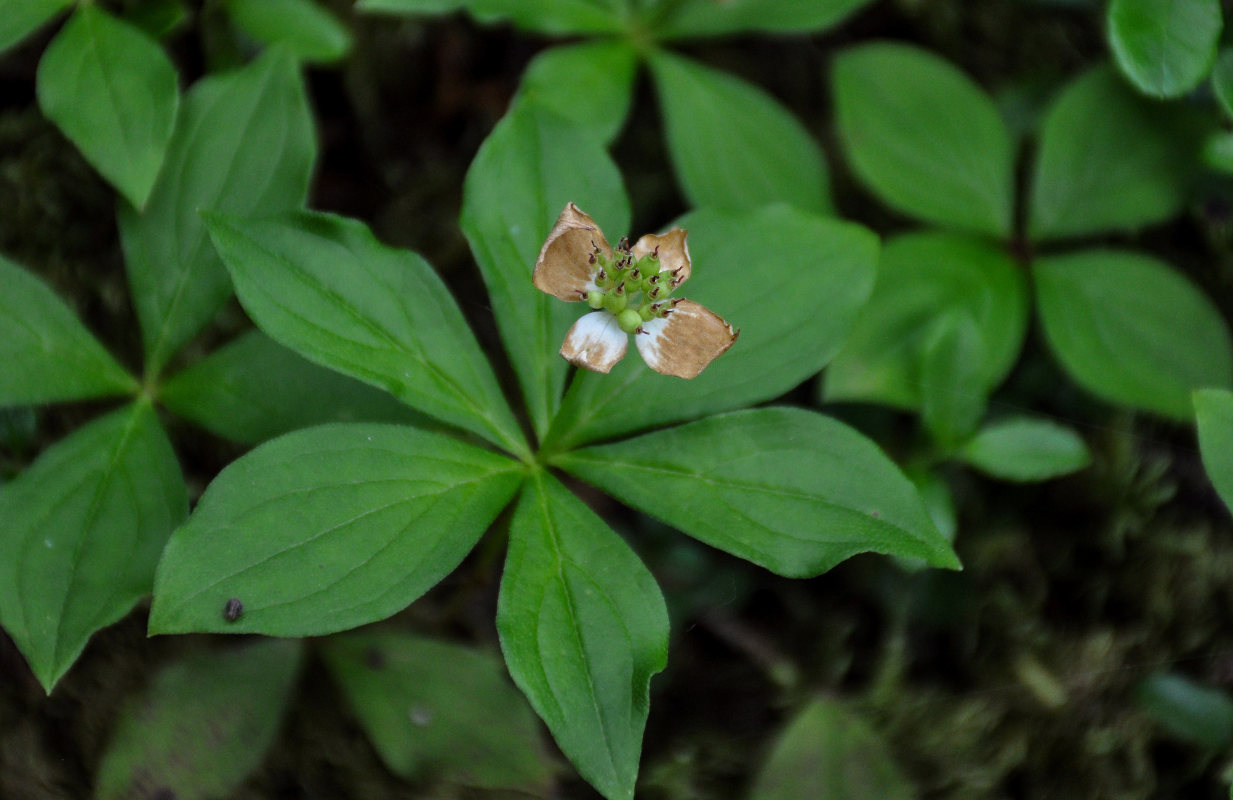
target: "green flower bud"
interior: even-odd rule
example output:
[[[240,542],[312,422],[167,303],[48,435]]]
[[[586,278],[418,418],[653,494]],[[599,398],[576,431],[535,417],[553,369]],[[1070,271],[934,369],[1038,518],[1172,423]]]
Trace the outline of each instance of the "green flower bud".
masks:
[[[598,290],[589,290],[586,294],[584,299],[591,308],[598,310],[604,306],[605,292]]]
[[[627,333],[634,333],[643,321],[642,317],[637,310],[627,308],[619,313],[617,316],[618,325]]]
[[[618,314],[627,308],[628,296],[624,294],[611,293],[604,296],[603,306],[613,313]]]

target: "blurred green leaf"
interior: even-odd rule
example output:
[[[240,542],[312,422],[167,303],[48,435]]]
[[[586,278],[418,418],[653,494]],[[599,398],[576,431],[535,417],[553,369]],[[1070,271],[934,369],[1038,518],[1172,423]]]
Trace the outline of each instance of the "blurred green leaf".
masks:
[[[984,415],[987,407],[987,387],[982,385],[981,373],[987,360],[984,353],[983,336],[971,314],[964,311],[952,311],[942,317],[926,339],[921,368],[922,384],[922,420],[933,438],[947,452],[974,431]]]
[[[1145,678],[1136,685],[1133,696],[1136,706],[1175,736],[1213,752],[1223,751],[1233,744],[1233,701],[1226,692],[1199,684],[1181,675],[1173,673],[1160,673]]]
[[[654,373],[632,352],[607,375],[578,371],[544,445],[556,450],[771,399],[795,387],[821,369],[840,348],[873,286],[878,241],[866,228],[780,205],[752,212],[697,211],[676,221],[688,230],[694,274],[678,293],[703,304],[742,330],[735,345],[695,379],[685,380]]]
[[[1221,131],[1214,133],[1207,137],[1203,143],[1202,158],[1204,165],[1217,172],[1228,174],[1233,174],[1233,133]]]
[[[520,464],[442,435],[402,426],[354,423],[326,425],[291,433],[261,445],[225,468],[206,490],[189,521],[173,533],[159,565],[149,626],[152,633],[202,632],[259,633],[282,636],[319,635],[366,624],[398,612],[454,570],[517,489]],[[224,612],[233,598],[242,604],[242,614],[234,619]]]
[[[317,63],[327,63],[337,61],[346,55],[351,45],[351,35],[346,26],[331,13],[310,0],[224,0],[224,5],[233,25],[257,41],[267,44],[283,43],[299,60]]]
[[[386,247],[359,221],[314,212],[300,212],[257,220],[216,214],[208,214],[207,221],[216,249],[231,272],[236,291],[246,311],[270,337],[315,362],[385,390],[421,412],[466,429],[517,454],[526,454],[526,443],[486,359],[449,290],[423,259],[413,252]]]
[[[812,412],[781,407],[733,412],[608,445],[593,446],[556,457],[556,465],[707,544],[787,577],[813,577],[857,553],[874,552],[922,559],[935,566],[958,568],[960,563],[948,543],[932,523],[911,483],[874,443],[844,424]]]
[[[571,201],[595,219],[612,242],[628,232],[630,210],[618,169],[592,131],[533,103],[520,103],[501,120],[481,147],[467,172],[460,223],[483,276],[504,345],[514,366],[536,433],[542,435],[558,408],[569,364],[557,354],[565,335],[580,313],[578,305],[563,302],[535,289],[531,279],[534,263],[559,213]]]
[[[778,738],[755,780],[748,800],[911,800],[918,795],[896,765],[884,741],[863,718],[839,701],[818,696],[793,718]]]
[[[177,460],[149,402],[142,401],[118,410],[83,427],[51,447],[14,480],[0,489],[0,621],[25,657],[35,675],[48,693],[75,662],[92,634],[125,616],[139,599],[149,593],[160,553],[172,530],[187,514],[187,495]]]
[[[296,640],[258,640],[225,650],[195,653],[159,670],[150,686],[124,710],[105,749],[97,778],[97,800],[126,800],[136,797],[215,800],[231,796],[247,775],[259,766],[277,733],[302,660],[303,643]]]
[[[1084,441],[1073,430],[1048,420],[1023,417],[1013,417],[988,424],[969,440],[957,454],[958,458],[985,473],[1004,480],[1024,482],[1044,481],[1083,469],[1090,463],[1090,454]]]
[[[1222,389],[1201,389],[1193,393],[1193,404],[1195,409],[1198,437],[1203,463],[1209,478],[1227,507],[1233,512],[1233,392]]]
[[[249,331],[201,361],[175,375],[159,389],[158,400],[171,411],[233,441],[255,444],[286,432],[322,423],[355,421],[425,423],[425,418],[387,393],[313,363],[258,331]]]
[[[0,0],[0,53],[10,48],[48,22],[64,9],[72,4],[75,0]]]
[[[274,48],[240,71],[205,78],[187,92],[162,171],[143,213],[123,205],[118,214],[129,280],[141,326],[148,374],[157,374],[176,351],[206,325],[231,295],[231,284],[225,269],[211,246],[199,211],[209,209],[241,215],[274,213],[303,205],[316,154],[312,118],[295,61],[280,48]]]
[[[807,210],[828,214],[834,210],[829,195],[827,170],[818,143],[788,110],[756,86],[683,57],[656,50],[648,61],[659,93],[669,151],[680,185],[692,206],[730,210],[754,209],[770,203],[786,202]]]
[[[615,39],[554,47],[542,52],[533,59],[524,72],[514,104],[532,102],[589,129],[594,138],[610,145],[624,125],[629,111],[637,62],[637,53],[627,41]]]
[[[717,3],[713,0],[685,0],[665,5],[671,9],[663,20],[652,23],[650,31],[659,38],[680,38],[721,35],[755,31],[778,32],[817,32],[836,25],[862,7],[868,4],[871,0],[725,0]]]
[[[37,86],[39,106],[94,167],[138,209],[145,205],[162,165],[174,127],[179,100],[178,77],[175,68],[158,44],[138,29],[107,14],[96,5],[82,5],[48,47],[38,67]]]
[[[395,631],[365,631],[328,638],[321,643],[324,659],[382,760],[392,772],[409,780],[440,779],[450,783],[489,789],[516,789],[535,796],[547,796],[553,770],[540,740],[540,729],[530,706],[508,681],[500,659],[479,650]]]
[[[922,220],[969,231],[1003,237],[1011,232],[1014,191],[1014,154],[1012,138],[992,101],[971,79],[944,60],[919,48],[893,43],[875,43],[852,49],[838,57],[833,68],[833,87],[840,138],[856,174],[878,197],[896,210]]]
[[[123,19],[140,29],[153,38],[160,38],[175,30],[188,20],[189,12],[182,0],[138,0],[125,8]]]
[[[1211,81],[1213,92],[1227,118],[1233,118],[1233,47],[1226,47],[1220,49],[1211,74]]]
[[[508,21],[519,27],[540,33],[558,35],[616,33],[622,30],[623,22],[611,3],[592,0],[537,0],[531,3],[524,0],[362,0],[357,7],[362,11],[410,15],[447,13],[456,9],[465,9],[478,20],[485,23]]]
[[[855,400],[882,403],[906,409],[922,408],[925,397],[924,362],[930,334],[947,314],[968,314],[977,324],[983,344],[983,357],[972,392],[986,396],[1008,373],[1018,357],[1027,327],[1030,297],[1020,266],[999,246],[961,235],[928,232],[900,235],[886,244],[878,268],[878,279],[871,299],[860,314],[850,337],[823,377],[827,401]]]
[[[1118,67],[1142,93],[1161,98],[1177,97],[1195,88],[1206,75],[1212,64],[1222,26],[1220,0],[1111,0],[1107,13],[1108,36]]]
[[[1098,250],[1038,259],[1033,265],[1039,314],[1049,346],[1064,368],[1078,384],[1108,401],[1188,421],[1192,417],[1191,390],[1209,387],[1226,388],[1233,384],[1233,349],[1224,320],[1209,300],[1182,275],[1164,263],[1135,252]]]
[[[649,681],[667,664],[668,620],[664,600],[652,575],[618,535],[550,474],[536,471],[524,489],[511,524],[509,548],[498,601],[497,622],[501,645],[510,674],[554,735],[557,744],[586,780],[609,800],[633,799],[643,733],[649,707]]]
[[[1179,212],[1187,198],[1188,186],[1196,168],[1198,147],[1204,125],[1185,107],[1164,107],[1137,94],[1125,84],[1111,67],[1100,67],[1080,77],[1062,91],[1045,119],[1037,152],[1029,202],[1028,231],[1034,239],[1041,240],[1133,229],[1165,220]]]
[[[34,276],[0,255],[0,365],[0,407],[83,399],[135,392],[139,386],[101,345],[53,291]]]

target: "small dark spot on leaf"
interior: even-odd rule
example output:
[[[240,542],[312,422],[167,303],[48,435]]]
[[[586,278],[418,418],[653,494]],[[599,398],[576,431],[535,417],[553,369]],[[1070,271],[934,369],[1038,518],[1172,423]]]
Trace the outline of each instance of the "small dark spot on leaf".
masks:
[[[224,618],[231,623],[235,621],[243,614],[243,603],[237,598],[231,598],[226,602],[223,614]]]
[[[364,656],[365,663],[371,670],[379,670],[383,668],[385,664],[385,655],[381,650],[375,647],[370,647],[366,649]]]
[[[880,517],[880,511],[876,510],[873,510],[870,512],[870,516],[875,519],[881,518]]]

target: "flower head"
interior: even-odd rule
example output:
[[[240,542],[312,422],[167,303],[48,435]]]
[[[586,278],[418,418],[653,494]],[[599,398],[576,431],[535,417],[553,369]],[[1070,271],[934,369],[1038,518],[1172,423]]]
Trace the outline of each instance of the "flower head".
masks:
[[[564,301],[584,301],[594,310],[580,318],[570,330],[559,352],[572,364],[606,374],[626,353],[629,334],[634,334],[638,351],[650,368],[663,374],[691,379],[732,346],[739,332],[717,315],[694,301],[671,296],[691,275],[691,263],[685,230],[677,227],[661,235],[646,234],[631,246],[624,237],[613,250],[592,218],[570,203],[561,212],[534,266],[533,283],[537,288]]]

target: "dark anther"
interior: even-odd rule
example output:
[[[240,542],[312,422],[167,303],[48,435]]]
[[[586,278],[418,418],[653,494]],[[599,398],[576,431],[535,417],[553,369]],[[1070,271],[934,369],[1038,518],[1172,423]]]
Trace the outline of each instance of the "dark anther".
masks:
[[[589,264],[595,264],[597,260],[596,253],[592,252],[589,256],[588,261]]]
[[[615,288],[615,294],[619,295],[624,294],[625,290],[625,282],[623,281]]]
[[[649,279],[650,284],[657,284],[659,281],[659,274],[654,274]]]
[[[639,271],[635,268],[629,276],[631,280],[636,281],[641,281],[641,275]]]
[[[622,251],[629,251],[630,247],[628,236],[622,236],[618,243],[618,249]]]

